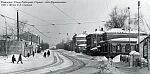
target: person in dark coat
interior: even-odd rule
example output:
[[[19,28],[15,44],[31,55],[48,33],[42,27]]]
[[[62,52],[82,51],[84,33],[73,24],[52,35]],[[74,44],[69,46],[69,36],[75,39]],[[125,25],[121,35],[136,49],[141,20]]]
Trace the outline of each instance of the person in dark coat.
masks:
[[[12,62],[13,64],[15,60],[16,62],[16,59],[14,55],[12,57]]]
[[[48,49],[47,55],[49,56],[50,55],[50,51]]]
[[[34,50],[33,52],[33,58],[34,56]]]
[[[27,55],[28,59],[30,55],[28,52]]]
[[[22,59],[22,57],[20,53],[18,60],[17,65],[20,60],[21,64],[23,64]]]
[[[46,59],[46,52],[44,52],[44,56]]]

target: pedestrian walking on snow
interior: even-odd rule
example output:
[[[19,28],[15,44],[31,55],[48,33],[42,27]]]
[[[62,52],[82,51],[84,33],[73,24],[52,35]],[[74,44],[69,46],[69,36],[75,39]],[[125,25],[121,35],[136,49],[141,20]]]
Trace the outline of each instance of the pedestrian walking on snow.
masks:
[[[34,56],[34,50],[33,52],[33,58]]]
[[[46,52],[44,52],[44,56],[46,59]]]
[[[28,52],[27,55],[28,59],[30,55]]]
[[[21,64],[23,64],[22,59],[22,57],[20,53],[18,60],[17,65],[20,60]]]
[[[48,49],[47,55],[49,56],[50,55],[50,51]]]
[[[16,59],[14,55],[12,57],[12,62],[13,64],[15,60],[16,62]]]

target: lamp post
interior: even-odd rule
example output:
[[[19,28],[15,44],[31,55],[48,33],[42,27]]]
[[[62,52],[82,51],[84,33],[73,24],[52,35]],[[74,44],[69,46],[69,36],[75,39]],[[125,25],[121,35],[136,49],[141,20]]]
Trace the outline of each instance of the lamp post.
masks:
[[[130,44],[130,7],[128,7],[129,17],[129,22],[128,20],[129,28],[129,46]]]
[[[138,52],[140,49],[140,44],[139,46],[140,42],[140,35],[139,30],[140,32],[139,20],[140,17],[139,14],[140,2],[139,0],[138,2]]]
[[[6,29],[6,34],[5,41],[6,39],[5,46],[5,53],[7,56],[7,26],[6,17],[3,15],[0,16],[4,17]]]

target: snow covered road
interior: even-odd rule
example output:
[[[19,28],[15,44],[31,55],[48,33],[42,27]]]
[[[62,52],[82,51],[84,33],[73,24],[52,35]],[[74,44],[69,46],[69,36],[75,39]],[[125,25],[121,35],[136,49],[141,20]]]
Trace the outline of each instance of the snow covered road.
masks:
[[[49,73],[47,74],[52,73],[50,74],[63,73],[61,72],[65,73],[73,71],[79,69],[84,66],[84,63],[81,61],[72,57],[70,57],[57,51],[51,51],[51,55],[50,56],[45,58],[43,57],[43,53],[39,54],[36,54],[33,58],[32,56],[28,58],[24,58],[27,60],[23,60],[23,64],[19,64],[13,63],[15,64],[11,63],[10,56],[10,58],[4,58],[7,60],[3,60],[0,64],[1,68],[0,66],[0,74],[21,74],[19,73],[26,74],[34,74]]]
[[[98,66],[100,63],[95,59],[93,59],[94,57],[86,55],[79,53],[72,52],[63,50],[51,50],[51,54],[50,56],[45,58],[43,57],[43,53],[37,54],[33,57],[32,56],[28,58],[23,58],[27,60],[23,60],[23,64],[10,63],[11,60],[9,60],[5,58],[7,60],[2,60],[0,63],[0,74],[91,74],[98,73],[99,71]]]

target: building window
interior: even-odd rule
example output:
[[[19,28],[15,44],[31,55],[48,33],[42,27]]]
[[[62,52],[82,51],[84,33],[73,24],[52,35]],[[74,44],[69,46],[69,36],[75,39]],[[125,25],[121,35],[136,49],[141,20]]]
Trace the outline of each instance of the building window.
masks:
[[[116,48],[117,46],[117,52],[121,52],[121,44],[117,44]]]
[[[122,53],[125,53],[125,46],[122,46]]]
[[[126,44],[125,48],[125,52],[130,52],[130,44]]]
[[[116,46],[112,46],[112,52],[115,53],[116,51]]]

